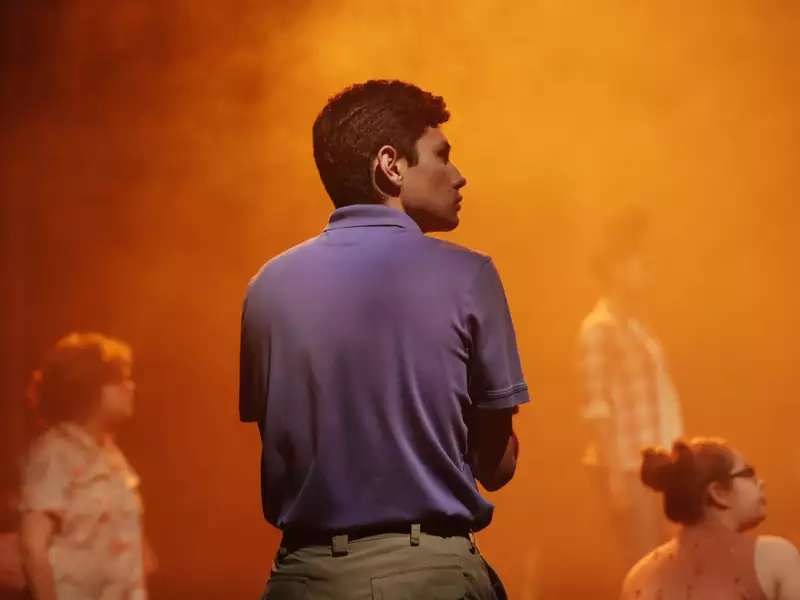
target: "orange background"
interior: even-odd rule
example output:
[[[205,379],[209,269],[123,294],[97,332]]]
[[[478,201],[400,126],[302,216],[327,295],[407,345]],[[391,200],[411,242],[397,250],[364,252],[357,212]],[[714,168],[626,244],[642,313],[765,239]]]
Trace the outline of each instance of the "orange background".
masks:
[[[0,189],[3,201],[3,418],[9,452],[22,444],[20,398],[25,376],[48,345],[70,329],[98,329],[129,340],[136,350],[137,415],[121,439],[143,477],[148,529],[162,561],[151,588],[155,599],[255,597],[263,583],[278,537],[260,518],[257,430],[237,423],[236,394],[239,312],[245,283],[266,259],[320,231],[331,209],[312,162],[311,122],[328,97],[352,82],[379,77],[405,79],[444,96],[454,117],[444,128],[454,147],[452,158],[468,179],[460,228],[445,237],[493,255],[504,279],[534,400],[518,417],[522,454],[517,478],[498,495],[495,523],[481,538],[482,548],[506,580],[512,598],[614,597],[621,570],[609,529],[578,463],[582,444],[573,367],[575,330],[597,295],[585,265],[601,224],[619,206],[646,206],[655,224],[649,243],[654,282],[649,304],[683,399],[691,434],[723,434],[746,453],[767,479],[771,515],[764,529],[800,539],[795,507],[800,487],[800,452],[793,440],[800,412],[796,398],[798,207],[796,202],[800,85],[796,60],[800,11],[793,3],[737,0],[671,3],[542,1],[525,3],[313,1],[291,3],[127,0],[6,1],[2,7],[3,144]]]

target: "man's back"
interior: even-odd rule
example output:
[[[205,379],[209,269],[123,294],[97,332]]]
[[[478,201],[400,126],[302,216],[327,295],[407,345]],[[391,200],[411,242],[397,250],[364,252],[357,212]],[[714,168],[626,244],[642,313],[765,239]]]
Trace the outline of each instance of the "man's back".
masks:
[[[477,530],[490,522],[492,507],[477,492],[469,457],[469,418],[473,404],[489,408],[510,408],[527,400],[504,293],[493,265],[487,257],[423,235],[408,215],[380,205],[355,205],[337,210],[325,232],[269,262],[250,283],[243,316],[241,418],[263,426],[262,485],[265,514],[270,522],[285,530],[338,531],[381,525],[445,519]]]

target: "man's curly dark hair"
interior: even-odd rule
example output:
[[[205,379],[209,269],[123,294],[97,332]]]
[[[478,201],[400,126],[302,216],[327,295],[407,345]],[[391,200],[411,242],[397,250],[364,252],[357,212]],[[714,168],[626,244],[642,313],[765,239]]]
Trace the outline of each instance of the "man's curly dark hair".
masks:
[[[380,202],[381,198],[372,182],[372,163],[379,149],[385,145],[390,145],[413,166],[418,160],[415,144],[427,127],[435,127],[447,121],[450,116],[442,97],[433,95],[411,84],[395,80],[372,80],[349,87],[329,100],[314,122],[313,129],[314,158],[325,189],[337,208],[351,204]]]

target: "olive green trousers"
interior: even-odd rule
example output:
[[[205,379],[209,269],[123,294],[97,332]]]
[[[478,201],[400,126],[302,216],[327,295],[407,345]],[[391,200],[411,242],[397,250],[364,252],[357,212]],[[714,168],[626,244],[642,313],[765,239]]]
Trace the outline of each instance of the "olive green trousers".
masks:
[[[331,538],[331,544],[290,549],[281,547],[275,560],[262,600],[499,600],[505,597],[501,583],[470,539],[461,536],[441,537],[424,533],[419,534],[388,533],[348,541],[345,535]]]

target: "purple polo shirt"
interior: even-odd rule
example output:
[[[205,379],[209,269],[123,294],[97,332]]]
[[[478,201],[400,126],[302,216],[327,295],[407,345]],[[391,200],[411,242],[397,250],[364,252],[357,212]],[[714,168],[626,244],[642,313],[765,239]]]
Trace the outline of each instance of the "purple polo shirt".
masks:
[[[479,494],[468,457],[469,421],[483,410],[507,409],[528,401],[508,305],[497,271],[489,258],[459,246],[424,235],[414,221],[404,213],[381,205],[355,205],[335,210],[324,233],[270,260],[249,283],[243,309],[240,366],[240,420],[258,422],[262,433],[262,501],[266,519],[278,528],[330,532],[390,524],[448,518],[478,530],[489,524],[494,507]]]

